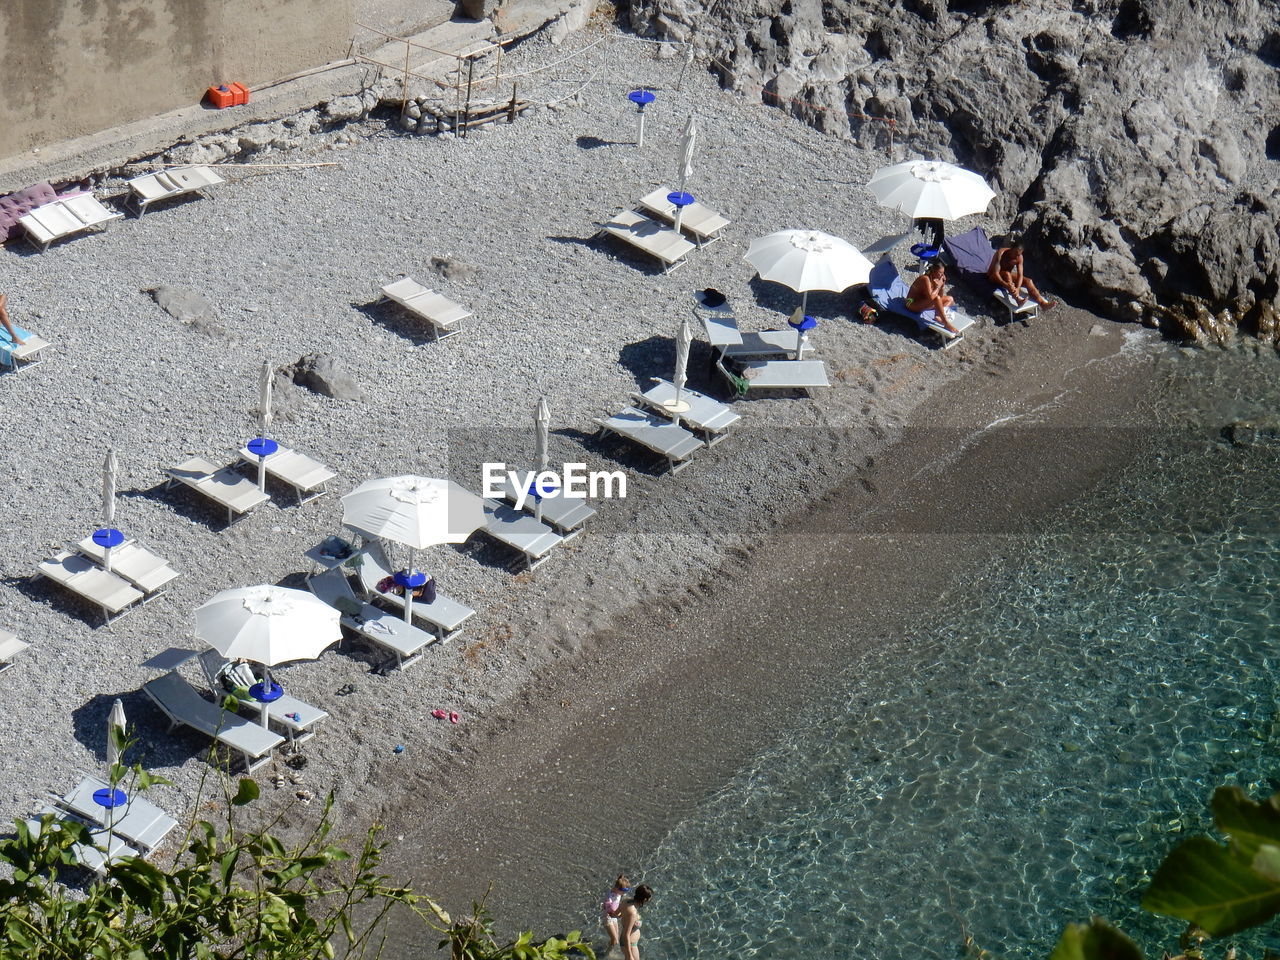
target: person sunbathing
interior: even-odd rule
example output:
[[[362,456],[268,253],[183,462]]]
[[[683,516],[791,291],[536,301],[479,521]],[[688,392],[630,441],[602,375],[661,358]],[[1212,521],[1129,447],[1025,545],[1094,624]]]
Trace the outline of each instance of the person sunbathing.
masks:
[[[7,332],[10,339],[15,346],[22,346],[24,342],[17,334],[11,322],[7,309],[7,299],[5,294],[0,293],[0,323]]]
[[[955,335],[960,334],[946,316],[946,308],[954,304],[955,298],[945,295],[945,269],[941,263],[934,261],[926,269],[912,284],[905,299],[905,306],[916,314],[932,308],[935,312],[935,318]]]
[[[990,262],[987,273],[988,280],[1007,292],[1016,301],[1016,309],[1021,310],[1030,299],[1046,310],[1056,306],[1056,301],[1047,300],[1040,292],[1032,280],[1025,275],[1023,250],[1020,243],[1015,241],[997,251]]]

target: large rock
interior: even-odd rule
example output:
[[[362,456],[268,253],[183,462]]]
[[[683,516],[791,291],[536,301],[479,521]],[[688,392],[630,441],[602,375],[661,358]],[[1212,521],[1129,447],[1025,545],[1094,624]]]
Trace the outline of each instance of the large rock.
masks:
[[[1280,5],[1262,0],[1210,4],[1196,0],[1022,0],[756,0],[733,4],[709,0],[629,0],[630,21],[639,34],[691,41],[704,58],[714,58],[724,84],[762,96],[827,132],[859,138],[864,144],[959,162],[985,174],[1000,193],[990,212],[1023,234],[1036,272],[1114,316],[1158,322],[1179,335],[1217,337],[1239,325],[1273,338],[1280,287],[1280,188]]]
[[[146,290],[155,300],[159,306],[176,319],[185,324],[193,324],[199,322],[213,322],[215,315],[213,305],[200,293],[183,288],[167,285],[161,285]]]
[[[363,398],[363,390],[332,356],[312,353],[301,357],[298,361],[282,370],[286,375],[291,376],[295,383],[319,394],[341,400],[359,400]]]

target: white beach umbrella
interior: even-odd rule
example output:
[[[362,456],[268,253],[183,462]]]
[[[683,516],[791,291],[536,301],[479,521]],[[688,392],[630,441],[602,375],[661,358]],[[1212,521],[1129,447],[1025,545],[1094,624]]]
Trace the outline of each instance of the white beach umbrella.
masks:
[[[869,279],[872,263],[853,246],[841,238],[817,231],[790,229],[773,233],[752,242],[744,258],[755,267],[761,279],[780,283],[802,294],[802,313],[807,311],[807,293],[812,290],[841,291]]]
[[[226,658],[250,660],[268,667],[290,661],[316,658],[329,646],[341,640],[340,615],[338,611],[309,592],[269,585],[259,585],[222,590],[195,610],[196,634]],[[261,714],[262,726],[268,726],[268,710],[264,704]]]
[[[483,503],[480,498],[450,481],[411,475],[369,480],[343,497],[343,524],[364,535],[392,540],[409,548],[408,573],[414,573],[414,551],[430,546],[445,543],[461,543],[486,522]],[[405,620],[411,620],[412,592],[406,587]]]
[[[950,220],[985,211],[995,194],[983,178],[975,173],[946,162],[915,160],[878,169],[867,185],[880,205],[899,210],[913,218],[930,218]]]
[[[103,529],[112,529],[114,524],[116,491],[118,472],[118,464],[114,448],[109,448],[105,458],[102,476],[102,499]],[[110,571],[111,549],[107,546],[104,550],[103,566],[105,570]]]
[[[550,416],[546,398],[541,397],[535,411],[535,465],[539,474],[548,469],[549,461],[549,432]],[[535,517],[540,523],[542,518],[542,504],[540,496],[535,496]],[[540,493],[535,489],[535,494]]]
[[[265,438],[269,436],[269,429],[273,419],[272,408],[272,396],[274,371],[270,361],[264,360],[261,368],[259,385],[260,393],[260,435]],[[258,485],[260,490],[265,491],[266,475],[265,457],[259,457],[258,472]]]
[[[685,129],[679,142],[678,171],[679,192],[684,194],[687,181],[693,171],[693,158],[697,136],[697,129],[694,117],[691,113],[687,121]],[[679,205],[676,209],[674,228],[676,232],[680,233],[684,205]]]
[[[673,375],[673,384],[675,391],[674,400],[666,406],[675,415],[688,410],[690,405],[687,401],[683,400],[681,395],[687,381],[687,372],[689,355],[692,338],[691,330],[687,318],[681,320],[676,337],[676,357]]]
[[[341,639],[338,611],[308,592],[268,584],[223,590],[195,610],[196,633],[226,658],[250,660],[268,666],[296,660],[315,659],[326,648]]]
[[[693,171],[693,158],[697,136],[697,126],[694,116],[690,113],[683,133],[679,143],[679,157],[678,166],[679,188],[681,193],[685,190],[686,183]]]
[[[123,740],[126,729],[126,718],[121,700],[116,698],[108,715],[106,748],[108,772],[121,762]]]

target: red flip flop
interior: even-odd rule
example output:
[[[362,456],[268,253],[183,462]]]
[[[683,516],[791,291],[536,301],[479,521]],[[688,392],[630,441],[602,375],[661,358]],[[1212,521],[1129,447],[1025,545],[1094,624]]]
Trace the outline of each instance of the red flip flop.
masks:
[[[437,719],[444,720],[447,716],[446,711],[440,708],[437,708],[431,711],[431,716]]]
[[[460,721],[460,714],[455,711],[448,713],[448,720],[453,724],[458,724]]]

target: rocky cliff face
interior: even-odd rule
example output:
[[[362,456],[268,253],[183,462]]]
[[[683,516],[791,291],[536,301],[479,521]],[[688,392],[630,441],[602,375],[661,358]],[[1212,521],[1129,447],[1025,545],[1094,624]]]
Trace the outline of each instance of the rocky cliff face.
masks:
[[[638,33],[691,42],[700,57],[711,59],[726,84],[756,93],[827,131],[886,145],[890,127],[896,152],[952,160],[986,175],[999,195],[990,212],[1023,234],[1037,272],[1112,316],[1155,322],[1176,335],[1221,340],[1239,327],[1280,342],[1276,315],[1280,280],[1280,2],[1273,0],[817,0],[630,0],[631,25]]]

